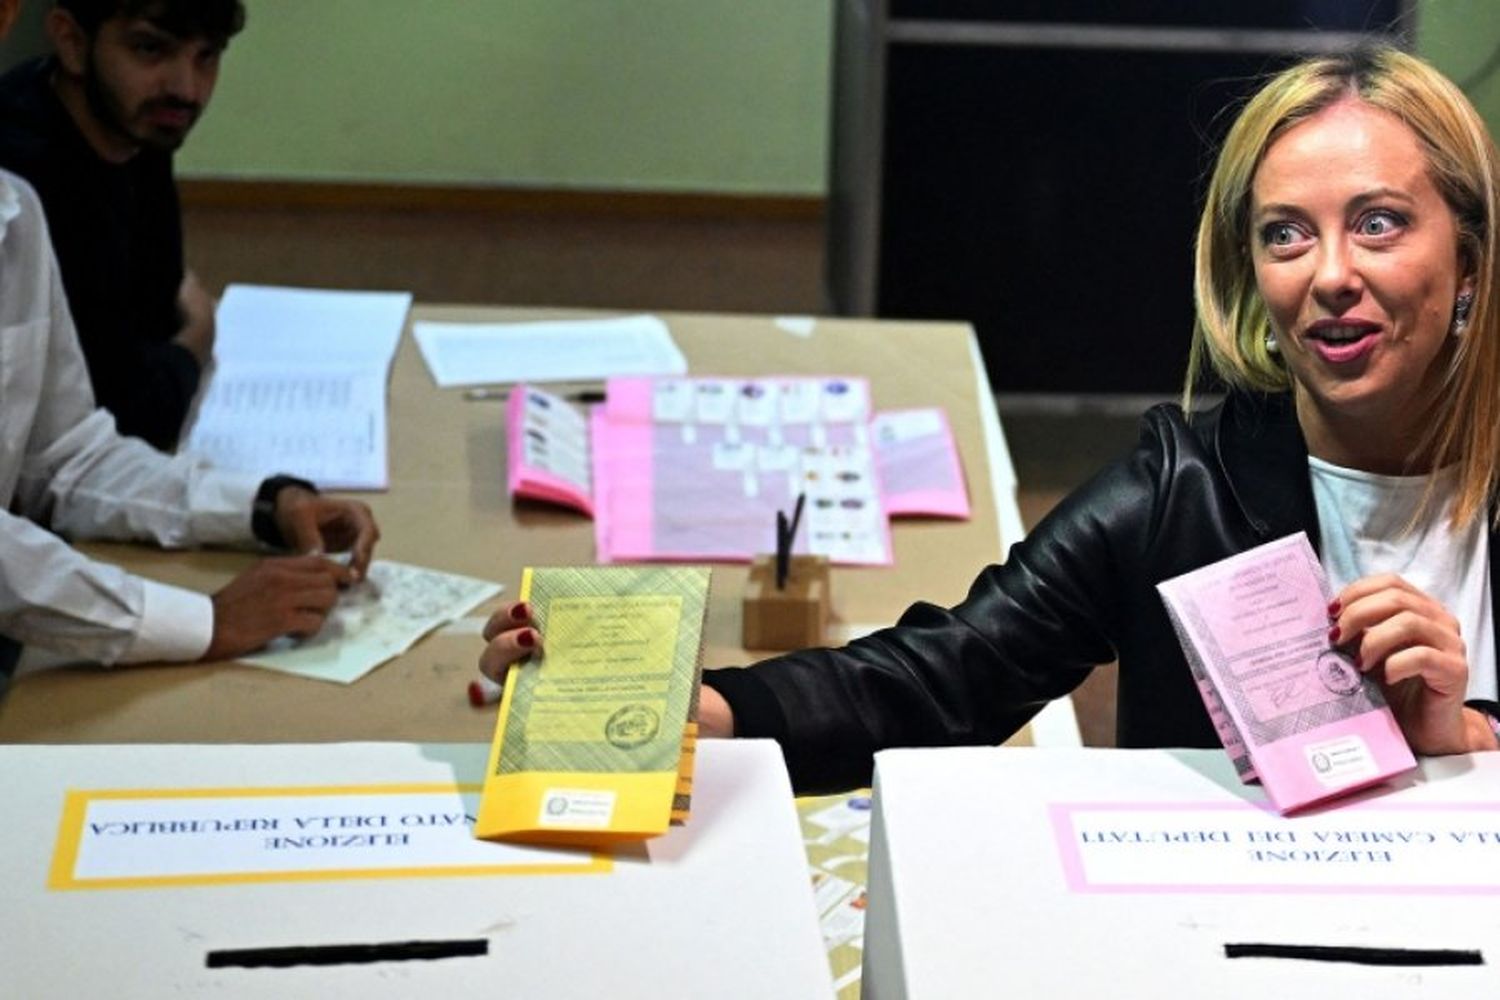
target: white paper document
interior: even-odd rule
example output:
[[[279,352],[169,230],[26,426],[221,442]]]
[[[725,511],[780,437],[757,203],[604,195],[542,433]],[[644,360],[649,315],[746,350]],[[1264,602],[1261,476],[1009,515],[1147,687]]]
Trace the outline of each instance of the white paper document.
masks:
[[[228,288],[218,308],[215,365],[186,438],[186,449],[205,454],[221,467],[263,475],[287,472],[331,489],[382,489],[389,485],[386,440],[386,381],[411,300],[410,293],[329,291],[235,285]]]
[[[187,442],[191,450],[209,455],[217,466],[266,475],[283,473],[301,476],[326,489],[380,489],[388,485],[385,371],[369,369],[306,367],[295,370],[242,363],[216,372]]]
[[[222,367],[248,362],[293,368],[309,364],[334,364],[387,369],[394,356],[412,299],[411,293],[330,290],[244,285],[228,285],[216,311],[215,357]]]
[[[377,666],[405,651],[426,633],[461,616],[502,590],[501,584],[390,561],[373,561],[365,580],[341,594],[338,603],[318,633],[302,641],[286,641],[277,648],[238,659],[241,663],[322,680],[350,684]]]
[[[665,323],[656,316],[640,315],[627,317],[496,324],[418,322],[412,330],[430,372],[439,387],[502,383],[604,380],[612,376],[685,374],[687,362]]]

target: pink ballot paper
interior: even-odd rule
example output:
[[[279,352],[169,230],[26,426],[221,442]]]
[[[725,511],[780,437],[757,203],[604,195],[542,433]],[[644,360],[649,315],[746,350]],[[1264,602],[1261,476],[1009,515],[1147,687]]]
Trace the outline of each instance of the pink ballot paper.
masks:
[[[618,378],[607,381],[607,403],[593,417],[596,541],[601,561],[680,560],[749,561],[758,553],[776,551],[776,511],[792,511],[799,495],[806,495],[805,515],[792,551],[826,556],[831,562],[849,565],[884,565],[892,562],[888,520],[869,442],[870,393],[865,379],[833,376],[768,376],[753,378]]]
[[[1415,761],[1376,683],[1359,672],[1347,656],[1329,645],[1327,607],[1333,596],[1306,535],[1299,532],[1157,585],[1216,728],[1242,779],[1259,778],[1274,806],[1283,813],[1375,783],[1415,767]]]
[[[806,511],[792,549],[846,565],[891,564],[890,516],[970,517],[970,507],[961,463],[945,414],[936,407],[872,414],[868,381],[854,377],[783,375],[751,378],[613,378],[607,382],[606,403],[585,413],[561,397],[534,386],[516,386],[508,402],[508,490],[514,496],[570,506],[594,518],[597,556],[600,562],[747,560],[776,548],[776,512],[790,512],[802,497]]]
[[[945,413],[936,407],[879,412],[870,421],[872,447],[888,516],[926,516],[968,519],[971,512],[963,471]]]
[[[518,385],[510,394],[507,405],[508,443],[508,489],[512,495],[572,507],[589,515],[593,514],[588,425],[583,415],[561,397],[532,386]]]

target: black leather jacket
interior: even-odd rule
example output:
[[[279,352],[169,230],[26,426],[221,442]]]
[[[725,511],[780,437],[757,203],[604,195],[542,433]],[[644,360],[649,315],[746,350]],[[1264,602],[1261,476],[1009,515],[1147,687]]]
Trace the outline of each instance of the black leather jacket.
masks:
[[[1187,420],[1178,406],[1161,405],[1146,413],[1136,449],[1069,496],[1001,564],[982,571],[964,601],[950,610],[918,602],[895,625],[837,650],[803,650],[744,668],[709,672],[704,679],[731,704],[739,736],[779,739],[796,789],[809,792],[867,785],[875,750],[893,747],[999,743],[1019,729],[1049,700],[1068,694],[1098,664],[1119,660],[1117,742],[1120,747],[1220,747],[1156,589],[1156,583],[1301,529],[1316,547],[1319,536],[1303,438],[1288,395],[1232,394],[1217,408]],[[1500,594],[1495,577],[1498,560],[1491,559],[1491,594]]]

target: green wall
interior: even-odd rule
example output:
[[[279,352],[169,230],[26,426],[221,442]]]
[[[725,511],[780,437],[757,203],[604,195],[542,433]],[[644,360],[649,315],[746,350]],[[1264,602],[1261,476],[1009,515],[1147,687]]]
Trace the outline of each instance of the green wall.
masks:
[[[230,47],[215,104],[179,158],[186,176],[306,179],[806,195],[825,191],[832,0],[248,0],[249,27]],[[1458,81],[1471,79],[1500,45],[1500,0],[1420,0],[1416,48]],[[1476,81],[1469,93],[1500,136],[1499,69]]]
[[[1492,62],[1500,45],[1500,3],[1495,0],[1423,0],[1419,8],[1417,50],[1453,80],[1465,86],[1466,93],[1486,120],[1492,136],[1500,137],[1500,62]]]
[[[184,176],[311,179],[804,195],[820,195],[824,187],[832,0],[247,0],[248,24],[227,52],[214,104],[178,158]]]

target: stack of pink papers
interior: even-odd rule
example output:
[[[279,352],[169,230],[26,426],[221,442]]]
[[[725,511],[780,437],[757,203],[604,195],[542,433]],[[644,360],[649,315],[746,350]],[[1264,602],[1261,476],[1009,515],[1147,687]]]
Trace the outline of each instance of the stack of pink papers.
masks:
[[[938,408],[872,414],[867,381],[856,378],[783,376],[753,379],[707,378],[626,378],[609,380],[605,403],[585,415],[557,396],[535,387],[518,387],[509,405],[509,485],[512,495],[563,504],[593,515],[600,562],[663,560],[745,561],[775,549],[776,511],[790,511],[805,494],[804,516],[792,551],[825,556],[837,564],[890,564],[889,516],[969,517],[970,509],[962,470],[945,415]]]

